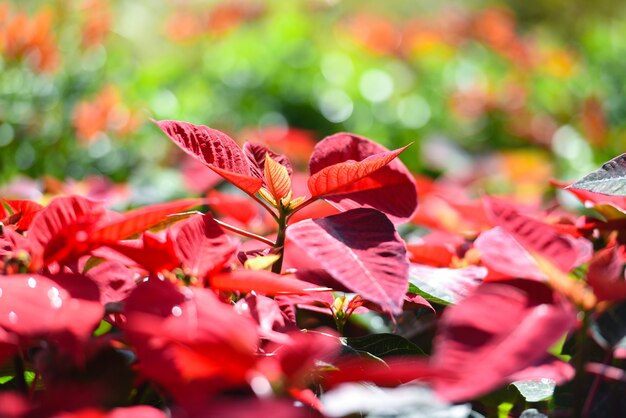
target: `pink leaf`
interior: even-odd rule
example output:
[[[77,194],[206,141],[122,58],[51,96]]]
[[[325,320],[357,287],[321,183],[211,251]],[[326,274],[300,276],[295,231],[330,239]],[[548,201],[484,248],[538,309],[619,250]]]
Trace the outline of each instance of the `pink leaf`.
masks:
[[[570,270],[582,261],[579,253],[579,249],[573,241],[566,236],[559,233],[550,225],[521,214],[511,205],[501,200],[492,198],[484,198],[484,204],[494,224],[502,228],[523,246],[526,250],[531,251],[543,257],[565,272]]]
[[[233,184],[249,194],[255,194],[262,185],[262,180],[252,175],[247,158],[244,153],[230,137],[219,131],[200,125],[170,120],[154,121],[165,134],[185,152],[203,163]]]
[[[308,183],[309,189],[314,197],[322,196],[344,210],[360,207],[370,207],[383,211],[395,222],[404,222],[411,218],[417,207],[417,195],[415,182],[411,174],[401,161],[394,158],[407,148],[390,151],[368,139],[353,134],[341,133],[326,138],[317,144],[309,162],[311,176]]]
[[[445,311],[439,325],[439,331],[436,337],[432,365],[446,377],[435,381],[435,389],[442,398],[452,402],[468,400],[489,392],[504,384],[509,383],[515,374],[542,362],[549,347],[573,327],[576,322],[576,314],[572,307],[546,286],[535,281],[518,280],[483,284],[471,295]]]
[[[187,274],[197,277],[203,277],[212,272],[217,271],[222,269],[227,261],[234,255],[236,248],[230,241],[222,229],[212,217],[210,214],[205,214],[196,216],[184,223],[179,231],[175,241],[175,250],[185,269]]]
[[[386,216],[380,212],[372,209],[356,209],[341,214],[319,219],[302,221],[287,227],[287,236],[292,244],[312,258],[316,259],[323,268],[345,287],[378,304],[384,309],[395,312],[401,311],[403,301],[408,285],[408,264],[405,245]]]
[[[86,276],[93,280],[97,284],[100,291],[100,299],[102,304],[123,301],[135,286],[135,279],[136,273],[121,263],[116,261],[105,261],[87,271]]]

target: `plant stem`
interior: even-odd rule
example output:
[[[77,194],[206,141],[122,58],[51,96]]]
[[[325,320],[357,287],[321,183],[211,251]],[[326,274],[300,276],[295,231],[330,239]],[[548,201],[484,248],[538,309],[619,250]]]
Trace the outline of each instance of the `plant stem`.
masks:
[[[582,411],[582,417],[588,417],[592,407],[592,403],[595,396],[599,387],[602,377],[600,374],[597,374],[594,379],[584,404]],[[612,354],[609,350],[604,360],[604,364],[610,364],[612,358]]]
[[[13,360],[15,372],[15,383],[18,390],[26,396],[29,392],[29,388],[25,379],[25,374],[24,376],[25,370],[24,361],[21,352],[15,355]]]
[[[275,247],[276,244],[272,241],[264,237],[242,229],[226,223],[217,219],[214,220],[225,229],[229,230],[236,233],[246,237],[254,239],[262,242],[270,246]]]
[[[576,337],[577,343],[577,351],[575,361],[575,372],[576,370],[574,385],[574,418],[581,418],[583,414],[585,387],[585,378],[586,374],[584,368],[586,357],[587,346],[586,341],[587,333],[589,325],[590,314],[586,311],[582,311],[583,317],[580,329]]]
[[[289,218],[295,213],[299,211],[319,199],[319,197],[315,197],[315,198],[312,197],[310,198],[292,210],[287,218],[288,219]]]
[[[279,218],[271,207],[266,204],[263,200],[259,199],[256,195],[250,194],[248,195],[259,204],[268,212],[269,212],[276,222],[279,222]]]
[[[284,248],[286,233],[287,219],[287,215],[282,208],[279,210],[278,227],[278,231],[276,239],[273,248],[275,254],[279,255],[279,259],[272,265],[272,272],[277,274],[281,273],[283,261]]]

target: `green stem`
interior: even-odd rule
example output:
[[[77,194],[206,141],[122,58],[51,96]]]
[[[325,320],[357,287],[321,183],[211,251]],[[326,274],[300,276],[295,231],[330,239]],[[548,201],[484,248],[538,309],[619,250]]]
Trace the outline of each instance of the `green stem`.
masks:
[[[279,222],[279,218],[276,214],[263,200],[259,199],[256,195],[250,194],[248,195],[259,204],[274,218],[276,222]]]
[[[575,372],[576,370],[574,385],[574,418],[580,418],[583,416],[583,410],[585,398],[585,380],[586,374],[584,369],[587,352],[587,333],[589,325],[590,315],[587,311],[583,311],[583,317],[580,329],[576,337],[577,343],[577,351],[575,355]]]
[[[288,218],[287,216],[287,220],[295,213],[306,207],[320,198],[318,197],[311,197],[295,208],[290,212]]]
[[[284,251],[284,247],[286,235],[287,219],[287,214],[281,209],[279,210],[278,225],[278,231],[275,243],[274,242],[273,250],[275,254],[279,255],[279,259],[273,264],[272,269],[272,273],[280,274],[282,269]]]
[[[226,223],[217,219],[213,219],[222,227],[228,230],[236,233],[240,235],[260,241],[270,246],[275,247],[275,243],[272,241],[266,238],[248,231],[239,228],[232,225]]]
[[[19,391],[25,395],[27,395],[29,391],[28,385],[25,379],[25,370],[24,361],[21,353],[17,353],[14,357],[15,380],[16,387]]]

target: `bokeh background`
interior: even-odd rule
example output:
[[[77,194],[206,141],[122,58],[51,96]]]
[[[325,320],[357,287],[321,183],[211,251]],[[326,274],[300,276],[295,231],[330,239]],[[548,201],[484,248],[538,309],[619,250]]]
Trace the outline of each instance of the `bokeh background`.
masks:
[[[625,3],[619,0],[472,1],[254,0],[217,1],[183,0],[25,0],[0,2],[0,182],[2,193],[27,197],[55,191],[78,191],[141,204],[204,191],[213,180],[180,153],[148,119],[179,119],[223,130],[239,141],[253,140],[269,142],[304,166],[313,143],[329,134],[347,130],[371,138],[392,149],[415,142],[401,157],[415,173],[470,182],[480,177],[482,191],[518,194],[520,198],[536,199],[550,179],[570,180],[588,172],[602,162],[624,151],[626,138],[626,36]]]

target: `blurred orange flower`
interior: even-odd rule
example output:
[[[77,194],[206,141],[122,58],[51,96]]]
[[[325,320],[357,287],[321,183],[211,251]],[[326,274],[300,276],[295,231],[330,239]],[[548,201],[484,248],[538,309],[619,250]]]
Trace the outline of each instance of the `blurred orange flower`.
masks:
[[[359,43],[369,49],[373,52],[381,54],[391,54],[395,52],[399,46],[401,41],[401,33],[396,27],[395,23],[386,18],[367,13],[360,13],[351,17],[345,22],[344,27],[348,34]]]
[[[96,140],[99,134],[108,133],[112,133],[123,136],[133,132],[139,124],[139,120],[138,116],[132,113],[121,101],[120,95],[117,89],[112,86],[105,86],[92,101],[81,101],[74,110],[73,119],[74,126],[78,139],[84,142],[90,142]]]
[[[54,72],[59,67],[59,52],[52,31],[52,12],[48,9],[42,9],[30,19],[24,12],[12,12],[7,4],[0,4],[0,51],[9,60],[25,60],[35,69],[41,72],[48,73]]]
[[[103,43],[110,29],[112,20],[112,15],[107,1],[103,0],[84,0],[80,8],[86,12],[86,17],[82,27],[82,43],[83,47],[87,48],[99,45]]]

